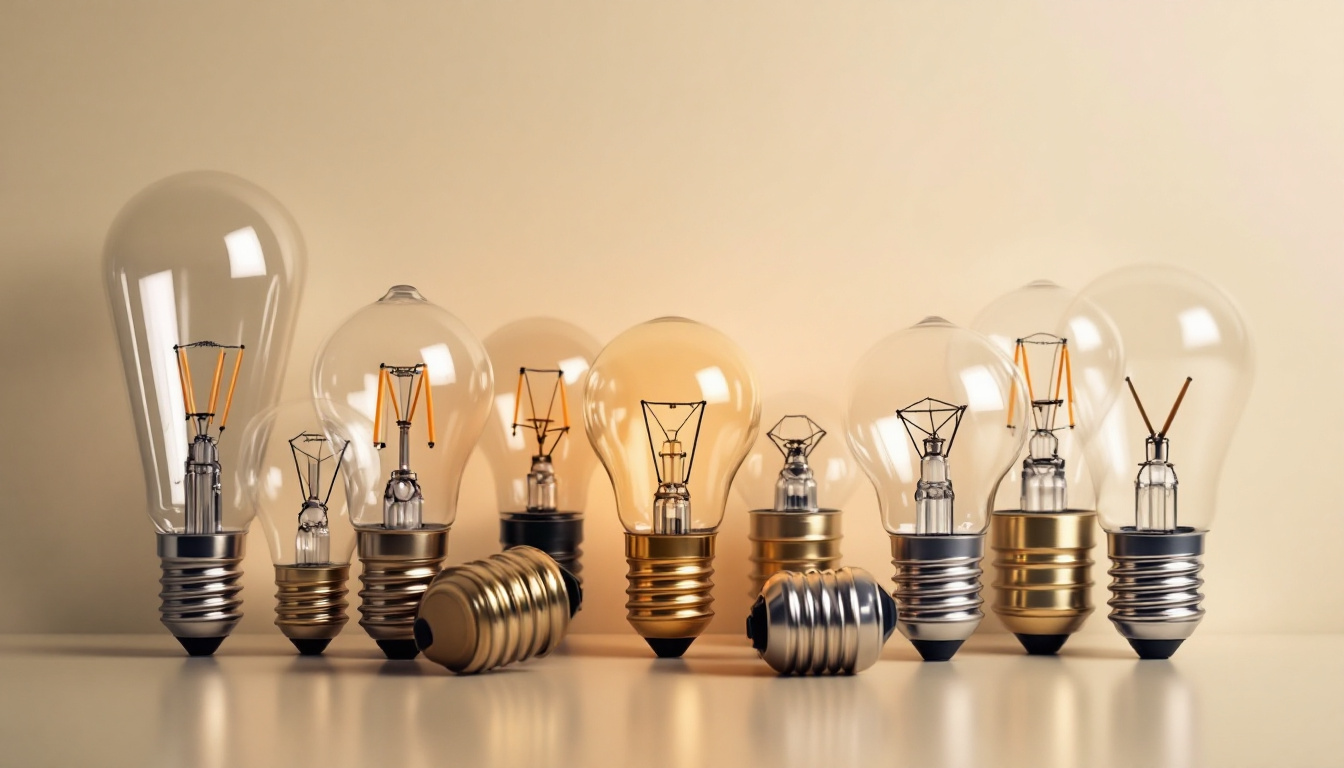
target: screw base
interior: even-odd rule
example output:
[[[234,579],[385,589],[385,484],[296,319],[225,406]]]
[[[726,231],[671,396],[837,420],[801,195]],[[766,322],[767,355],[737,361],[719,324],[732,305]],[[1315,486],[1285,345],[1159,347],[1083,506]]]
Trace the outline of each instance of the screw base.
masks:
[[[348,590],[346,586],[349,572],[349,564],[333,565],[276,565],[275,570],[276,596],[277,602],[275,623],[287,637],[299,645],[299,641],[322,641],[322,648],[338,635],[348,621],[346,613]],[[299,647],[300,653],[313,655]],[[322,653],[320,649],[312,653]]]
[[[984,541],[983,534],[943,535],[891,534],[891,543],[895,570],[893,595],[897,605],[897,626],[927,660],[947,660],[975,630],[983,618],[980,580]]]
[[[769,578],[779,571],[807,572],[839,568],[841,556],[840,545],[842,537],[840,509],[823,509],[813,512],[751,510],[749,531],[751,572],[751,597],[758,595]]]
[[[160,619],[192,656],[210,656],[241,620],[241,563],[244,553],[246,531],[234,531],[216,534],[196,534],[158,533],[157,550],[162,563]]]
[[[650,643],[656,653],[673,653],[681,643],[679,655],[706,629],[714,615],[712,590],[713,562],[716,532],[673,535],[626,533],[626,556],[629,565],[627,595],[627,619],[640,635],[650,641],[676,641]]]
[[[1110,620],[1142,658],[1167,658],[1192,634],[1204,616],[1201,573],[1205,531],[1182,527],[1173,533],[1141,532],[1128,529],[1108,533],[1108,546],[1113,566],[1108,571],[1111,576]]]
[[[1095,541],[1095,511],[1069,510],[1061,512],[1027,512],[1014,510],[993,512],[990,519],[989,537],[994,556],[995,571],[993,609],[1008,630],[1020,636],[1066,636],[1077,631],[1094,609],[1091,596],[1092,551]],[[1041,642],[1033,641],[1036,646],[1043,647]],[[1039,653],[1028,647],[1028,653]]]
[[[441,569],[447,550],[448,528],[443,526],[428,526],[420,529],[398,530],[378,528],[357,528],[358,554],[363,565],[360,614],[360,624],[369,636],[376,640],[389,659],[412,659],[418,654],[413,635],[413,626],[421,598],[431,582]]]

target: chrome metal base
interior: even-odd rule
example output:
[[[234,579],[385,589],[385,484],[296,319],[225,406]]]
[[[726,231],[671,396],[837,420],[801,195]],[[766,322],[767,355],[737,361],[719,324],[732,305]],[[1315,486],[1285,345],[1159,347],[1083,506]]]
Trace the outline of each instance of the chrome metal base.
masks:
[[[579,581],[542,550],[521,545],[483,560],[444,569],[434,580],[423,597],[414,626],[415,641],[426,658],[460,674],[470,674],[549,654],[564,638],[570,619],[581,603],[582,593]]]
[[[582,569],[582,545],[584,534],[584,518],[581,512],[561,512],[551,513],[529,512],[502,513],[500,523],[500,544],[505,549],[520,546],[529,546],[543,551],[574,576],[579,577]]]
[[[626,555],[628,564],[627,619],[660,658],[680,657],[708,626],[714,616],[712,595],[716,533],[697,533],[672,535],[626,533]]]
[[[363,566],[360,614],[360,624],[391,660],[413,659],[418,653],[413,634],[414,622],[421,598],[429,584],[440,571],[447,552],[448,527],[444,526],[427,526],[419,529],[399,530],[376,528],[357,528],[357,550]]]
[[[840,509],[824,509],[814,512],[763,510],[750,510],[750,526],[749,530],[751,571],[751,597],[759,595],[768,579],[780,571],[805,572],[811,570],[825,570],[839,567],[841,555],[840,544],[842,538]]]
[[[1057,512],[1014,511],[995,511],[990,517],[989,537],[995,569],[993,610],[1029,653],[1037,655],[1056,653],[1072,633],[1077,631],[1094,609],[1091,597],[1093,558],[1096,527],[1095,512],[1080,510]]]
[[[338,635],[347,622],[349,564],[334,565],[275,565],[275,580],[277,588],[276,624],[303,655],[318,655]]]
[[[1204,616],[1201,573],[1206,531],[1182,528],[1172,533],[1140,532],[1129,529],[1107,533],[1112,566],[1108,571],[1111,577],[1110,619],[1139,655],[1146,659],[1168,659],[1186,638],[1190,637]]]
[[[214,534],[180,534],[158,533],[157,548],[162,568],[160,600],[161,620],[191,656],[210,656],[241,620],[241,563],[245,549],[245,530]]]
[[[927,662],[949,660],[983,620],[981,589],[981,563],[984,545],[984,534],[940,535],[891,534],[895,589],[893,593],[897,606],[897,626]]]
[[[747,635],[762,658],[780,674],[850,674],[862,671],[876,662],[886,641],[894,630],[897,618],[895,601],[883,591],[874,577],[864,569],[847,567],[834,570],[799,572],[781,571],[771,577],[753,606],[747,622]]]

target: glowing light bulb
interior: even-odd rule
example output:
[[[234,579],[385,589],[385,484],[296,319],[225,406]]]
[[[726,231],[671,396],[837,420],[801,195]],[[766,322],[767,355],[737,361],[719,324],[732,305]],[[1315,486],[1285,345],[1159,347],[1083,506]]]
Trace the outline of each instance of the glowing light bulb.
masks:
[[[980,563],[989,511],[998,487],[1023,446],[1027,431],[1020,427],[1007,428],[1009,411],[1026,412],[1026,387],[1011,360],[980,335],[933,316],[876,344],[860,361],[852,373],[846,436],[854,456],[874,485],[885,527],[891,533],[899,627],[926,660],[949,660],[981,621]]]
[[[1167,658],[1190,636],[1203,616],[1201,578],[1204,538],[1214,519],[1219,473],[1253,380],[1254,354],[1248,330],[1234,302],[1216,286],[1193,274],[1176,268],[1150,265],[1125,268],[1105,275],[1084,289],[1067,311],[1060,332],[1071,334],[1078,380],[1079,430],[1083,430],[1088,464],[1097,487],[1099,516],[1106,531],[1111,558],[1111,621],[1142,658]]]
[[[587,436],[612,481],[618,514],[626,532],[626,555],[630,565],[627,609],[629,621],[659,656],[680,656],[712,620],[712,563],[715,537],[734,475],[755,439],[759,424],[760,405],[754,375],[741,349],[720,332],[689,319],[670,317],[642,323],[620,334],[600,352],[589,373],[583,408]]]
[[[244,422],[276,401],[303,281],[305,257],[300,235],[291,217],[275,199],[247,181],[226,174],[203,172],[173,176],[144,190],[123,208],[109,231],[104,250],[104,272],[142,458],[149,512],[158,532],[157,543],[163,569],[160,618],[191,655],[211,655],[241,618],[240,579],[245,536],[254,511],[239,488],[226,481],[237,464],[239,443],[222,435],[229,424]],[[193,380],[192,371],[212,373]]]

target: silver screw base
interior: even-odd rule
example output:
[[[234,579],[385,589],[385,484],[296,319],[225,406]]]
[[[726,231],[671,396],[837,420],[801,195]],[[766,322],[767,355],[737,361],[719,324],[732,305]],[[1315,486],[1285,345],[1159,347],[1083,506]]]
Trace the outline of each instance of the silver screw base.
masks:
[[[897,626],[927,661],[944,661],[950,659],[983,619],[981,588],[981,564],[984,548],[984,534],[946,535],[891,534],[893,556]]]
[[[160,601],[161,621],[192,656],[210,656],[241,620],[241,564],[245,547],[245,530],[215,534],[180,534],[158,533],[157,548],[162,567]]]
[[[769,578],[752,608],[747,624],[747,633],[759,655],[776,671],[782,674],[853,674],[874,665],[896,624],[896,605],[870,573],[860,568],[846,567],[841,569],[807,572],[781,571]]]
[[[1171,533],[1124,530],[1107,534],[1112,566],[1108,572],[1112,578],[1108,603],[1112,609],[1109,618],[1142,659],[1168,659],[1186,638],[1191,636],[1204,615],[1201,591],[1205,531],[1183,528]]]

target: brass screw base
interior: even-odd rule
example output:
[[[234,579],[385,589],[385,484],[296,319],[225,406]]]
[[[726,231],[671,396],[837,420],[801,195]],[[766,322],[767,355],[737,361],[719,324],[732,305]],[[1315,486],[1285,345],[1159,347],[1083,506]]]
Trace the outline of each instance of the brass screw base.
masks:
[[[350,568],[348,564],[331,565],[275,565],[276,598],[277,602],[275,623],[304,655],[320,654],[329,642],[338,635],[347,622],[348,594],[347,582]]]
[[[1091,555],[1095,542],[1095,511],[1069,510],[1061,512],[998,511],[990,516],[990,541],[996,572],[992,609],[1000,617],[1006,628],[1017,635],[1030,654],[1053,654],[1070,635],[1077,631],[1094,609],[1091,597],[1093,559]]]
[[[582,599],[577,579],[563,570],[554,559],[540,550],[529,546],[518,546],[483,560],[445,569],[435,578],[422,600],[415,626],[416,643],[427,658],[459,674],[471,674],[550,653],[564,637],[571,617]]]
[[[211,656],[241,619],[241,563],[245,549],[245,530],[215,534],[157,534],[157,548],[162,570],[160,600],[161,620],[191,656]]]
[[[712,576],[716,533],[696,533],[676,535],[626,533],[626,556],[629,564],[627,614],[628,621],[660,656],[680,656],[708,626],[713,617]]]
[[[839,567],[841,555],[840,546],[842,536],[840,510],[825,509],[815,512],[755,510],[750,511],[749,537],[751,544],[751,596],[759,595],[766,581],[780,571],[804,572],[835,569]]]
[[[432,580],[440,571],[447,552],[448,528],[443,525],[411,530],[396,530],[377,528],[357,528],[357,549],[363,565],[360,614],[360,624],[379,645],[390,659],[410,659],[419,653],[414,643],[413,627],[420,600]]]

